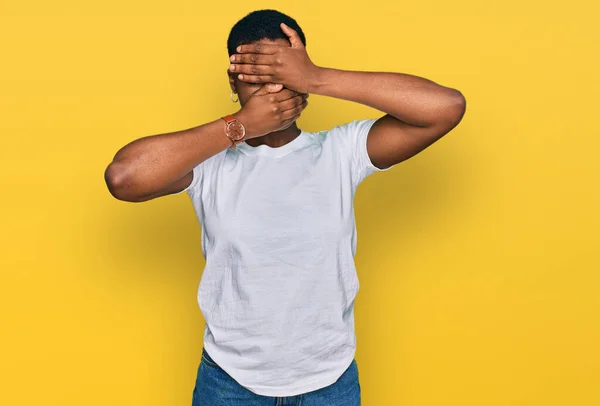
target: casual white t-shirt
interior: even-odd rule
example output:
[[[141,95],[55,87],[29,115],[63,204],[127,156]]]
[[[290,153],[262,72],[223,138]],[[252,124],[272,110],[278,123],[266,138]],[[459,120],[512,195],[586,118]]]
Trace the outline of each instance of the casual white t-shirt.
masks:
[[[240,384],[256,394],[267,396],[292,396],[316,390],[333,384],[347,368],[355,357],[354,302],[359,286],[354,260],[357,242],[353,203],[356,188],[369,174],[392,168],[379,169],[372,164],[366,150],[367,135],[375,119],[350,122],[327,131],[313,133],[304,131],[290,142],[276,149],[263,144],[255,148],[243,142],[233,151],[226,149],[196,166],[192,183],[185,189],[190,197],[202,229],[201,244],[206,263],[198,291],[198,303],[205,319],[204,348],[220,367]]]

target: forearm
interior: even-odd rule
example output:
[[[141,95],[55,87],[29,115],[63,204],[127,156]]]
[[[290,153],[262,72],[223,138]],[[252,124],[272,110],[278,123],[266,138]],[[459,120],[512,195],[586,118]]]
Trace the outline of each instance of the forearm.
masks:
[[[232,145],[230,140],[225,136],[223,120],[219,119],[196,127],[174,132],[149,136],[137,139],[121,148],[106,169],[105,178],[110,191],[116,197],[128,200],[136,197],[149,195],[163,189],[172,183],[180,179],[200,163]]]
[[[332,97],[360,103],[377,109],[413,126],[427,127],[447,118],[451,120],[455,115],[455,107],[463,103],[464,99],[461,93],[457,90],[439,85],[430,80],[413,75],[400,73],[348,71],[328,68],[317,68],[309,93]]]

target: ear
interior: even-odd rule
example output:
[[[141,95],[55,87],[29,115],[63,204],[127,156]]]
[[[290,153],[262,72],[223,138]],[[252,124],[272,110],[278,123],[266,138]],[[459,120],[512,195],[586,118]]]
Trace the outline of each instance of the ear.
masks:
[[[231,90],[234,92],[232,93],[237,93],[235,82],[234,74],[227,69],[228,78]]]

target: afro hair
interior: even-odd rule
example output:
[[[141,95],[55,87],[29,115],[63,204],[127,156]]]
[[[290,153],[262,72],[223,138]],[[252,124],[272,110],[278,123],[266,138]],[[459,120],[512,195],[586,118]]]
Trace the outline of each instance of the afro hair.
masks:
[[[263,39],[268,39],[272,40],[281,39],[288,39],[287,35],[281,30],[280,24],[284,23],[297,32],[303,44],[306,46],[306,40],[303,31],[294,19],[276,10],[268,9],[264,9],[251,12],[236,23],[231,30],[227,41],[227,45],[229,56],[235,53],[237,46],[254,42]]]

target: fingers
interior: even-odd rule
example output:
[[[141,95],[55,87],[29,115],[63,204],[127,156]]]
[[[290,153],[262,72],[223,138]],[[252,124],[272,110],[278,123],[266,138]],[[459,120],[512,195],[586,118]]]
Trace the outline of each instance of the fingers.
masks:
[[[230,72],[237,73],[242,73],[252,75],[269,75],[273,73],[273,69],[270,65],[248,64],[231,64],[229,68]]]
[[[265,83],[261,88],[254,93],[253,92],[253,96],[259,96],[266,95],[270,93],[280,92],[279,91],[284,87],[280,84],[268,83]]]
[[[272,83],[266,83],[266,84],[262,86],[266,87],[269,93],[275,93],[280,91],[283,89],[283,85],[282,84]]]
[[[282,112],[286,112],[287,110],[292,109],[300,105],[308,98],[308,94],[300,94],[292,98],[279,103],[279,107]]]
[[[281,22],[280,26],[282,30],[288,37],[292,48],[303,48],[304,46],[299,36],[296,31],[285,24]]]
[[[279,92],[276,96],[276,100],[280,102],[290,99],[297,96],[301,94],[301,93],[292,90],[287,88],[286,88]]]
[[[300,115],[303,110],[305,109],[308,104],[308,100],[305,99],[303,102],[283,112],[282,113],[282,122],[284,122]]]
[[[279,103],[294,99],[299,101],[298,97],[299,98],[307,99],[309,95],[308,93],[300,93],[296,91],[286,88],[284,88],[282,84],[269,82],[264,84],[253,94],[258,96],[265,95],[272,93],[271,98],[273,102],[279,102]]]
[[[267,54],[275,54],[279,50],[280,46],[278,45],[273,45],[256,42],[249,44],[241,45],[236,48],[237,53],[246,53]]]
[[[230,58],[230,62],[235,63],[245,64],[268,65],[272,64],[277,60],[273,55],[266,54],[246,53],[244,54],[233,54]]]
[[[296,114],[288,118],[281,121],[281,124],[284,126],[296,120],[301,116],[302,112],[303,111],[301,111]]]
[[[244,82],[255,83],[262,83],[273,82],[273,78],[272,75],[255,75],[243,74],[239,74],[237,79],[244,81]]]

